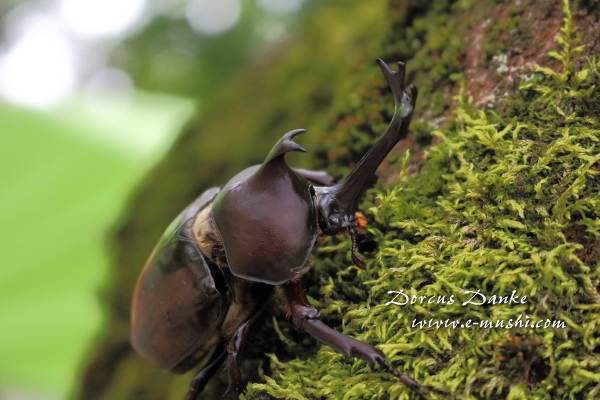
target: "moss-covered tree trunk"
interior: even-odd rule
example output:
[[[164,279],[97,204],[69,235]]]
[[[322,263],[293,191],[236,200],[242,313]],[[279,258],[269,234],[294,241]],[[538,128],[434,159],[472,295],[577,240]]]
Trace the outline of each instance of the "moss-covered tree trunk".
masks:
[[[366,270],[358,271],[349,260],[350,240],[329,240],[315,252],[315,265],[308,278],[310,297],[329,325],[381,348],[397,369],[433,387],[430,398],[592,399],[600,397],[600,342],[598,276],[600,261],[600,204],[598,168],[600,132],[600,63],[591,57],[600,50],[599,2],[572,3],[568,8],[561,1],[508,2],[376,0],[313,5],[296,35],[240,70],[222,90],[199,123],[192,124],[178,144],[140,187],[112,243],[115,256],[111,285],[103,292],[109,316],[76,391],[76,398],[89,400],[182,399],[192,374],[177,376],[156,370],[132,351],[129,342],[129,308],[133,285],[155,242],[173,217],[206,187],[222,184],[242,168],[261,161],[276,139],[290,129],[305,128],[310,132],[299,140],[311,153],[291,159],[298,166],[324,168],[341,178],[383,131],[392,113],[393,101],[373,60],[408,61],[409,78],[420,88],[420,96],[410,135],[380,170],[380,182],[361,206],[371,225],[359,248],[369,262]],[[274,303],[271,317],[243,355],[245,377],[267,384],[249,386],[248,398],[349,399],[415,398],[399,381],[356,360],[347,363],[330,349],[295,331]],[[216,377],[202,398],[221,398],[224,378]],[[466,304],[465,290],[484,293],[489,305]],[[498,304],[513,293],[525,303]],[[401,306],[404,294],[415,300]],[[410,147],[410,159],[401,156]]]

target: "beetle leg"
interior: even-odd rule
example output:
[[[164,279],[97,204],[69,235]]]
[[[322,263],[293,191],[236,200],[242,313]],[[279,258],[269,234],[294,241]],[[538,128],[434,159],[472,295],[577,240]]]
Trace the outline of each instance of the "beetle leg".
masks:
[[[243,323],[239,327],[233,335],[227,346],[227,354],[226,369],[228,373],[228,387],[226,393],[231,395],[234,400],[238,399],[239,395],[243,393],[245,386],[242,379],[237,359],[239,351],[247,342],[254,333],[254,328],[257,326],[256,321],[260,320],[261,315],[260,308],[254,315]]]
[[[332,348],[341,354],[347,359],[351,357],[356,357],[363,360],[373,369],[376,363],[382,366],[386,371],[399,379],[419,396],[424,399],[423,389],[428,387],[420,384],[408,376],[400,373],[392,367],[385,361],[384,354],[378,349],[368,344],[344,335],[327,326],[318,319],[320,314],[314,307],[310,306],[306,297],[303,285],[301,281],[289,281],[283,285],[284,294],[287,299],[293,320],[295,326],[305,331],[322,343]]]
[[[183,400],[196,400],[199,393],[201,393],[207,383],[225,360],[227,353],[223,344],[221,343],[217,349],[213,353],[206,366],[192,379],[188,392]]]
[[[334,183],[334,179],[331,175],[324,171],[315,171],[297,168],[291,168],[298,174],[310,181],[316,184],[323,186],[332,186]]]

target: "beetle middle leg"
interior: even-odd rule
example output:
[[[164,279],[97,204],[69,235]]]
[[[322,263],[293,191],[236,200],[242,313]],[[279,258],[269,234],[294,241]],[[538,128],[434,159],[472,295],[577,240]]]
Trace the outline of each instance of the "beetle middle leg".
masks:
[[[207,383],[226,359],[227,353],[224,343],[220,343],[217,349],[214,351],[206,365],[191,381],[188,392],[183,400],[196,400],[198,394],[202,392]]]
[[[356,357],[363,360],[373,369],[376,363],[380,365],[387,371],[399,379],[423,399],[422,389],[428,387],[420,384],[408,376],[400,373],[387,363],[382,352],[371,345],[344,335],[327,326],[318,319],[320,315],[318,310],[308,304],[303,285],[302,280],[297,280],[288,282],[283,285],[284,294],[288,302],[289,309],[295,326],[305,331],[322,343],[332,348],[341,354],[347,359],[351,357]]]
[[[332,186],[334,183],[334,179],[331,175],[324,171],[316,171],[297,168],[293,168],[294,171],[303,177],[310,181],[319,185],[326,186]]]

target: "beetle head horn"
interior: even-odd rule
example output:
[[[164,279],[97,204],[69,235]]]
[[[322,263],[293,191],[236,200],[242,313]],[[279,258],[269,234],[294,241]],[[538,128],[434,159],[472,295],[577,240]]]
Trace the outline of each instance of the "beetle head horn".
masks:
[[[395,112],[391,122],[386,131],[374,146],[370,148],[350,174],[341,182],[331,187],[317,187],[319,199],[319,224],[324,233],[328,235],[333,235],[347,231],[351,228],[359,202],[366,189],[373,179],[377,168],[396,144],[406,136],[415,106],[418,92],[412,84],[407,92],[404,81],[405,73],[405,64],[398,61],[398,72],[394,71],[381,60],[376,59],[384,77],[388,83],[395,101]]]

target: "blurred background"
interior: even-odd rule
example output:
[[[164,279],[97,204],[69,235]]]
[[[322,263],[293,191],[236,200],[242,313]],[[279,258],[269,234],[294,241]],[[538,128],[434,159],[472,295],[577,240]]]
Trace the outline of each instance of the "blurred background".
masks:
[[[106,243],[139,182],[170,148],[189,121],[199,117],[218,87],[249,58],[284,40],[292,31],[296,20],[310,5],[304,0],[0,0],[0,400],[50,400],[67,398],[104,316],[99,301],[111,260]]]

